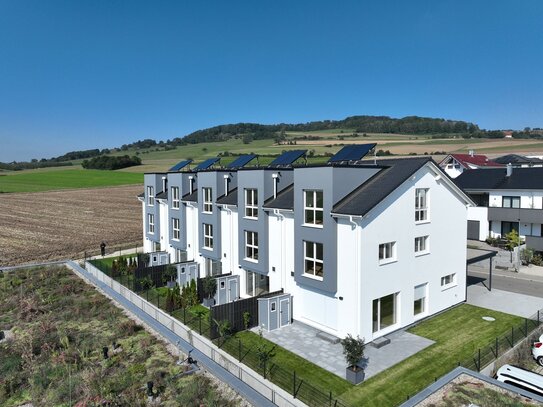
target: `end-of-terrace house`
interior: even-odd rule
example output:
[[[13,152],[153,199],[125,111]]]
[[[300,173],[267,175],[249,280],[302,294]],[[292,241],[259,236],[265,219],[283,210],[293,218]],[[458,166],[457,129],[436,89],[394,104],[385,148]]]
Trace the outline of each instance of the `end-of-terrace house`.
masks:
[[[505,165],[510,164],[515,168],[538,167],[543,167],[543,160],[537,157],[529,157],[516,154],[509,154],[494,159],[493,161],[497,162],[497,163]]]
[[[517,231],[528,247],[537,251],[543,251],[543,168],[514,168],[510,164],[506,168],[498,169],[489,169],[468,171],[455,179],[455,183],[467,193],[477,205],[468,209],[468,238],[479,240],[484,240],[489,237],[502,237],[513,230]]]
[[[483,155],[474,154],[473,150],[469,150],[469,154],[451,154],[446,156],[438,165],[452,178],[456,178],[466,170],[470,170],[484,168],[499,168],[504,166],[504,165],[489,159],[487,156]]]
[[[159,174],[145,174],[145,194],[142,198],[144,246],[147,253],[158,249],[169,254],[172,263],[180,258],[197,261],[200,266],[200,276],[227,273],[239,276],[240,296],[245,298],[282,290],[290,295],[291,302],[284,310],[279,303],[270,312],[286,313],[285,321],[298,320],[340,338],[350,334],[363,336],[367,342],[465,301],[467,207],[474,204],[430,158],[418,158],[372,161],[350,160],[334,161],[321,165],[296,165],[287,160],[271,166],[216,168]],[[157,195],[168,194],[156,208]]]

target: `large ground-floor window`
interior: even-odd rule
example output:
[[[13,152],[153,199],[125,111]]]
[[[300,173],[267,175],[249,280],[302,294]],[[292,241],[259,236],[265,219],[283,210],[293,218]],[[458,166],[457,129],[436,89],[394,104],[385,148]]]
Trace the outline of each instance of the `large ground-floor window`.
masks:
[[[220,275],[222,272],[222,265],[220,261],[208,258],[205,258],[205,275],[207,276],[211,276]]]
[[[267,276],[256,273],[250,271],[246,271],[246,294],[250,296],[255,296],[269,292],[269,277]]]
[[[373,300],[373,332],[379,331],[396,324],[397,320],[397,298],[400,293],[395,293]]]
[[[414,289],[414,316],[425,314],[427,310],[426,300],[427,292],[427,283],[416,286]]]

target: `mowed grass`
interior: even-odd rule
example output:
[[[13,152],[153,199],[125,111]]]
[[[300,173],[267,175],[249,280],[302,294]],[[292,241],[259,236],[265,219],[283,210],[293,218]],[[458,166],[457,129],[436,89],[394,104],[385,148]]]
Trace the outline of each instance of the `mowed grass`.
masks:
[[[524,320],[519,317],[469,305],[464,304],[423,322],[408,331],[412,333],[433,340],[434,344],[391,368],[369,379],[360,385],[352,387],[340,396],[351,405],[376,406],[395,406],[401,404],[408,396],[412,396],[457,366],[459,361],[462,362],[472,357],[478,348],[490,345],[496,337],[508,332],[512,325],[517,325]],[[496,318],[494,322],[483,321],[482,316],[488,316]]]
[[[101,187],[134,184],[143,184],[143,174],[131,173],[121,171],[107,171],[95,170],[73,169],[67,170],[63,169],[61,170],[16,172],[0,176],[0,192],[35,192],[51,190]]]

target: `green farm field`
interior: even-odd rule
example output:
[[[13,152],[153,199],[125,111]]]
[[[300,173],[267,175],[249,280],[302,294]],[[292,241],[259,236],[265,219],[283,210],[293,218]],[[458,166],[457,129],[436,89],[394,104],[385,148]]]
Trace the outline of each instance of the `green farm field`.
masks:
[[[123,171],[109,171],[77,169],[62,167],[62,169],[32,170],[16,172],[3,173],[0,177],[0,193],[15,192],[38,192],[50,190],[85,188],[91,188],[109,186],[116,186],[134,184],[143,184],[143,174],[132,173]]]

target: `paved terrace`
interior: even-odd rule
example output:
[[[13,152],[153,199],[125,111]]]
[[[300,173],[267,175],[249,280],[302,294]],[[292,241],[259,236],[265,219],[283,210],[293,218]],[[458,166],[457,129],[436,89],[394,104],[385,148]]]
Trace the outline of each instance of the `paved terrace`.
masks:
[[[345,379],[346,363],[343,354],[343,349],[340,343],[333,344],[316,336],[319,330],[295,320],[294,324],[272,331],[263,331],[263,336],[267,339],[314,363],[323,368]],[[369,344],[365,348],[365,357],[361,365],[365,367],[366,379],[375,375],[385,370],[424,349],[435,342],[404,331],[397,331],[385,337],[390,339],[391,343],[378,349]],[[252,328],[257,333],[258,328]]]

